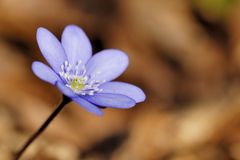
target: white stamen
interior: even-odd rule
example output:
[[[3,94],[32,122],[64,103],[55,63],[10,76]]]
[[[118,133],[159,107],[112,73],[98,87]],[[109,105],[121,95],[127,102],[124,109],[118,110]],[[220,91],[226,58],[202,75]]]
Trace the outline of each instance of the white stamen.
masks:
[[[103,81],[95,80],[96,75],[100,74],[100,72],[98,71],[91,75],[86,75],[86,69],[85,65],[82,64],[82,61],[77,61],[76,64],[71,65],[68,61],[64,61],[64,63],[60,66],[61,68],[61,72],[60,70],[59,74],[67,87],[71,88],[74,93],[81,95],[94,95],[94,94],[102,91],[103,90],[99,88],[100,85],[105,82],[105,80]]]

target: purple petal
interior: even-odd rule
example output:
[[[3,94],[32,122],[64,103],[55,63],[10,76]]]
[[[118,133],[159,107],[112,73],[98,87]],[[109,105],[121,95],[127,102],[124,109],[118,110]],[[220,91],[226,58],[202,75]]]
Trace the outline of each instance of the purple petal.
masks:
[[[75,97],[79,96],[77,95],[69,88],[62,83],[63,82],[58,81],[56,84],[56,85],[61,92],[65,95],[72,98]]]
[[[87,64],[86,69],[87,67],[87,75],[90,75],[91,79],[98,80],[103,81],[101,80],[110,81],[116,78],[124,72],[128,65],[128,56],[123,52],[119,50],[113,49],[106,49],[108,50],[104,50],[96,54],[91,58]]]
[[[108,82],[103,84],[99,87],[104,90],[100,93],[106,93],[119,94],[127,96],[133,99],[138,103],[144,101],[146,97],[143,91],[138,87],[131,84],[120,82]]]
[[[61,67],[60,67],[66,59],[66,54],[65,56],[64,50],[61,45],[61,44],[53,34],[46,29],[44,28],[38,28],[37,33],[37,41],[42,54],[49,64],[57,73],[60,71]]]
[[[93,104],[83,99],[84,98],[76,97],[78,98],[73,98],[73,100],[77,103],[83,108],[90,112],[100,116],[104,114],[103,113],[100,108],[99,108]]]
[[[64,30],[62,36],[62,44],[66,53],[68,60],[70,63],[71,64],[76,64],[77,61],[81,60],[82,64],[85,64],[91,56],[92,54],[92,49],[91,44],[87,36],[83,30],[77,26],[73,25],[68,25]]]
[[[32,63],[32,69],[35,75],[44,81],[48,82],[54,85],[59,79],[58,75],[49,67],[41,62],[38,62],[36,61]]]
[[[134,100],[124,95],[116,94],[100,93],[98,93],[92,96],[84,96],[84,99],[88,100],[88,101],[97,105],[100,106],[112,108],[129,108],[133,107],[136,103]]]

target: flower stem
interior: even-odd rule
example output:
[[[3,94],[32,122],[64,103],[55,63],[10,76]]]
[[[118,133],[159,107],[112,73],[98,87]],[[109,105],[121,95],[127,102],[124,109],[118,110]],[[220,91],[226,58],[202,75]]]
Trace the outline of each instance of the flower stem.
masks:
[[[15,156],[15,160],[19,160],[22,155],[26,150],[38,136],[42,135],[41,134],[48,126],[52,121],[64,107],[67,104],[71,101],[71,99],[65,96],[64,95],[62,101],[59,105],[52,113],[47,119],[41,126],[28,140],[17,153]]]

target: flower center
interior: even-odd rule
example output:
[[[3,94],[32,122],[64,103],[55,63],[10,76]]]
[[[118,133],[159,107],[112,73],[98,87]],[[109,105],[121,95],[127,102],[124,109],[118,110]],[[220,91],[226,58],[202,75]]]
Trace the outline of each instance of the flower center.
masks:
[[[71,88],[75,91],[80,91],[84,88],[85,84],[85,80],[81,78],[77,78],[73,79],[73,80],[71,84],[71,87],[69,88]]]
[[[79,61],[75,64],[73,65],[71,64],[67,61],[65,61],[61,66],[61,70],[59,73],[59,74],[63,81],[65,85],[71,89],[72,89],[73,92],[79,95],[94,95],[94,93],[97,93],[102,91],[103,90],[98,87],[105,81],[99,81],[92,79],[96,76],[90,76],[86,75],[86,70],[85,65],[82,64],[81,61]]]

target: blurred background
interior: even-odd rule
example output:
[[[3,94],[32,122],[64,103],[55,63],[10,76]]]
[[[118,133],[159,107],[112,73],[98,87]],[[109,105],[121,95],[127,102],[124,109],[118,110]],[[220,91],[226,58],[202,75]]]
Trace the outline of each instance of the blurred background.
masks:
[[[61,99],[61,93],[54,87],[40,80],[34,76],[31,70],[31,63],[35,60],[43,60],[37,45],[35,36],[37,28],[41,26],[47,28],[59,37],[64,27],[69,24],[76,24],[82,27],[89,36],[94,48],[95,53],[106,48],[117,48],[127,52],[130,58],[130,64],[126,72],[118,80],[134,83],[144,89],[147,95],[146,101],[129,110],[111,109],[104,109],[105,115],[101,117],[94,116],[73,103],[66,107],[58,116],[46,131],[25,153],[23,159],[28,160],[240,160],[240,2],[236,0],[80,0],[43,0],[39,1],[31,0],[1,0],[0,5],[0,160],[11,160],[12,156],[41,124],[54,109]]]

